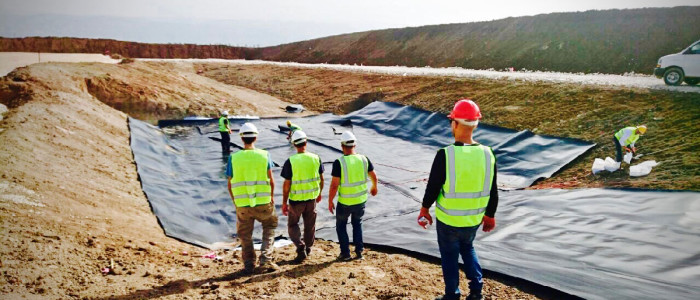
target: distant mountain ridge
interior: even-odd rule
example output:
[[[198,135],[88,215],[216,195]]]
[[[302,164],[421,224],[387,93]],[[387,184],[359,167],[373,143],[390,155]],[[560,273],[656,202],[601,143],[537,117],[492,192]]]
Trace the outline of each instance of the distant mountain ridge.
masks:
[[[219,45],[167,44],[139,43],[100,39],[52,38],[0,38],[0,51],[86,52],[101,53],[107,50],[130,57],[258,59],[310,63],[320,63],[449,67],[458,67],[478,69],[505,68],[551,71],[619,74],[627,72],[651,73],[659,56],[676,53],[700,38],[700,6],[685,7],[592,11],[569,13],[556,13],[472,23],[438,25],[351,33],[270,47],[258,48],[235,47]]]

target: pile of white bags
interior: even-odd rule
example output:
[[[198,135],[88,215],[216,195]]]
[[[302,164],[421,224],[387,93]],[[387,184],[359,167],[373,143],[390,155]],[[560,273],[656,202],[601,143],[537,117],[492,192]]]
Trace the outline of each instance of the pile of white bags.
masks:
[[[602,171],[614,172],[620,169],[621,163],[617,162],[613,159],[607,156],[605,160],[599,158],[595,158],[592,168],[592,173],[596,174]],[[650,160],[652,161],[646,161],[636,165],[630,166],[629,170],[630,172],[630,176],[636,177],[648,175],[651,172],[652,168],[658,165],[657,161]],[[628,153],[624,158],[625,162],[630,163],[632,158],[632,154]]]
[[[617,162],[613,159],[609,157],[605,157],[607,158],[604,160],[597,158],[594,161],[592,168],[592,174],[596,174],[601,171],[605,170],[611,172],[613,172],[619,169],[621,164]]]
[[[634,166],[630,166],[630,176],[636,177],[648,175],[651,171],[653,167],[657,166],[658,164],[656,161],[652,160],[650,161],[646,161],[641,163]]]

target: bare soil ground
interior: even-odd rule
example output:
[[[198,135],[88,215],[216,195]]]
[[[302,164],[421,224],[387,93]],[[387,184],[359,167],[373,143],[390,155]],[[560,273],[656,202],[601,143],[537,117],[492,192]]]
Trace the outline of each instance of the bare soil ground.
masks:
[[[0,236],[4,244],[0,248],[0,298],[7,299],[104,299],[250,299],[255,298],[300,299],[431,299],[443,290],[440,266],[404,255],[379,252],[369,248],[366,260],[341,263],[333,261],[339,251],[336,244],[320,241],[308,261],[300,265],[290,264],[294,250],[290,247],[277,249],[277,258],[282,270],[273,273],[241,276],[238,272],[242,267],[235,252],[218,252],[224,259],[219,262],[200,257],[208,251],[165,237],[141,189],[131,153],[125,112],[149,120],[193,114],[212,115],[225,108],[236,114],[254,114],[264,116],[280,116],[286,103],[275,98],[197,75],[191,65],[138,62],[126,65],[84,64],[40,64],[19,70],[0,80],[0,102],[11,109],[0,123]],[[485,294],[487,299],[537,299],[532,295],[486,278]],[[104,276],[100,270],[111,265],[114,271]],[[466,280],[462,279],[462,289],[466,291]],[[343,97],[349,103],[354,97]]]
[[[538,134],[577,138],[597,143],[596,147],[550,178],[536,183],[532,188],[633,187],[637,188],[700,190],[700,121],[700,95],[696,93],[669,92],[639,88],[625,88],[604,86],[507,80],[475,79],[440,76],[401,76],[359,72],[349,72],[316,68],[220,63],[199,63],[197,68],[204,70],[204,75],[229,84],[247,87],[322,112],[347,113],[376,100],[396,102],[438,112],[449,113],[456,100],[467,97],[476,101],[481,107],[485,123],[520,130],[528,129]],[[655,160],[660,163],[648,176],[636,178],[629,176],[627,171],[623,172],[591,174],[591,168],[594,158],[615,157],[615,149],[611,139],[615,131],[625,127],[646,123],[650,131],[637,142],[639,152],[645,155],[641,160]]]

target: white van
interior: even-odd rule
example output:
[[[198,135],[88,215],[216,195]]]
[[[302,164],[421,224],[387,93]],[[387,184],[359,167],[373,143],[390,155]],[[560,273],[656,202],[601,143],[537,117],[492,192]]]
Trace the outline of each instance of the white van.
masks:
[[[684,81],[689,85],[697,85],[700,81],[700,39],[679,53],[664,56],[659,59],[655,69],[654,70],[654,75],[659,78],[663,78],[667,85],[679,85]]]

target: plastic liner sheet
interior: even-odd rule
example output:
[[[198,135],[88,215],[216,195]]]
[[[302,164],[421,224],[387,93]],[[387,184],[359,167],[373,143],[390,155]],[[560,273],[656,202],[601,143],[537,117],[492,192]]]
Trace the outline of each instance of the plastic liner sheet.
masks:
[[[320,235],[333,230],[336,220],[327,210],[327,198],[332,162],[343,154],[340,150],[339,133],[351,129],[358,138],[357,152],[367,155],[374,164],[380,183],[378,196],[370,198],[365,215],[367,233],[371,238],[373,231],[393,232],[413,224],[414,212],[420,205],[432,162],[438,148],[449,144],[453,141],[446,116],[395,104],[376,102],[352,114],[341,116],[326,114],[292,120],[301,126],[310,138],[308,151],[319,154],[326,168],[325,175],[324,197],[318,208],[317,227]],[[219,138],[216,120],[162,121],[159,128],[134,119],[129,119],[132,149],[143,188],[154,212],[167,235],[196,245],[209,248],[218,243],[230,243],[235,241],[235,208],[226,190],[225,168],[228,155],[221,153],[220,144],[211,138]],[[507,188],[519,188],[528,186],[537,179],[549,176],[595,145],[583,141],[534,135],[527,131],[520,132],[481,124],[477,132],[476,140],[493,148],[498,158],[499,186]],[[269,118],[265,119],[230,119],[232,128],[236,130],[245,122],[253,122],[260,131],[256,147],[269,150],[275,166],[272,170],[276,184],[274,196],[279,218],[278,235],[287,235],[286,218],[280,213],[283,178],[279,174],[285,160],[296,152],[286,139],[285,119]],[[387,233],[381,238],[385,242],[372,242],[400,247],[401,239]],[[375,223],[392,222],[393,218],[407,218],[405,225],[374,227]],[[235,152],[242,144],[234,132],[230,141],[239,147],[231,147]],[[256,227],[254,237],[261,237],[261,227]],[[433,241],[426,238],[422,243],[428,245]]]
[[[647,191],[607,189],[581,189],[577,190],[547,190],[501,191],[496,229],[490,233],[478,232],[475,247],[482,265],[486,269],[521,278],[589,299],[696,299],[700,293],[700,201],[700,192]],[[426,230],[416,225],[417,209],[410,213],[398,213],[368,220],[363,225],[365,243],[391,246],[439,257],[435,226]],[[337,241],[335,229],[330,227],[317,230],[317,237]],[[369,207],[375,202],[368,202]]]

